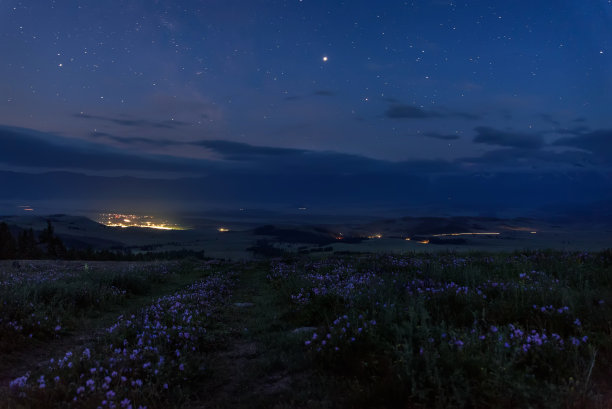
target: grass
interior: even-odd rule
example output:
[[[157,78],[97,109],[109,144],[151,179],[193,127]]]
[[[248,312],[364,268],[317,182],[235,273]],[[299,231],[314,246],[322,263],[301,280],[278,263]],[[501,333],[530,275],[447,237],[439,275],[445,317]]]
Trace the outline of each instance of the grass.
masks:
[[[0,313],[0,352],[11,352],[33,343],[46,341],[66,335],[82,325],[82,321],[99,315],[118,306],[127,305],[131,299],[152,294],[157,287],[164,287],[175,281],[189,270],[186,264],[174,263],[125,263],[120,268],[109,271],[84,264],[75,263],[68,267],[48,263],[17,270],[0,272],[0,298],[2,302]]]
[[[471,253],[337,256],[316,259],[302,258],[214,266],[206,271],[196,264],[177,266],[175,273],[159,274],[152,270],[114,268],[104,273],[77,272],[82,283],[66,277],[22,282],[23,288],[4,295],[28,301],[44,312],[52,304],[64,322],[82,323],[78,317],[96,312],[91,320],[107,327],[105,335],[59,356],[22,378],[15,379],[9,396],[14,407],[61,407],[131,407],[289,408],[373,407],[378,408],[604,408],[612,406],[608,380],[612,363],[612,251],[595,253],[519,252],[512,254]],[[89,297],[80,300],[80,288],[118,288],[125,293],[100,303]]]

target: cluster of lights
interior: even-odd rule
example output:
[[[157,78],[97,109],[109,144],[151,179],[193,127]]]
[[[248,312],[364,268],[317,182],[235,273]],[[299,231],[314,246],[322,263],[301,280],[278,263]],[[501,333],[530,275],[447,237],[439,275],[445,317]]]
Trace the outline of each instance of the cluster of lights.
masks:
[[[22,205],[18,207],[20,208],[24,211],[34,211],[34,209],[30,206],[26,205]]]
[[[110,227],[119,227],[124,228],[131,227],[148,228],[164,230],[182,230],[183,228],[177,225],[171,224],[164,220],[159,220],[153,216],[129,214],[107,213],[103,213],[98,216],[98,222]]]

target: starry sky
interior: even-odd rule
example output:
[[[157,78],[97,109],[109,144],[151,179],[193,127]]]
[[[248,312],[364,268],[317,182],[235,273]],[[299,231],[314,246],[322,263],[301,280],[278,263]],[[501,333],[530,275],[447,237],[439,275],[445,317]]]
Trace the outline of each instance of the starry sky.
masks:
[[[562,205],[586,205],[612,199],[612,0],[474,1],[426,0],[418,1],[240,0],[176,1],[23,1],[5,0],[0,5],[0,180],[4,186],[0,199],[11,205],[30,200],[80,201],[89,206],[130,206],[160,203],[179,208],[183,205],[290,206],[427,209],[431,212],[500,212],[513,209],[531,210]]]

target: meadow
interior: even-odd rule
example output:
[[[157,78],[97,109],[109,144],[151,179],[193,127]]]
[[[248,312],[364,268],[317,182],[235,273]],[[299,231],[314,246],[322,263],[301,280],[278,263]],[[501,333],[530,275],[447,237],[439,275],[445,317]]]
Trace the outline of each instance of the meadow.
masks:
[[[239,262],[99,263],[95,265],[42,263],[15,271],[8,263],[0,274],[1,314],[0,352],[5,363],[0,366],[1,397],[6,407],[149,408],[183,407],[422,408],[612,408],[612,251],[594,253],[539,251],[507,253],[431,253],[336,255]],[[37,359],[15,360],[10,356],[33,356]]]

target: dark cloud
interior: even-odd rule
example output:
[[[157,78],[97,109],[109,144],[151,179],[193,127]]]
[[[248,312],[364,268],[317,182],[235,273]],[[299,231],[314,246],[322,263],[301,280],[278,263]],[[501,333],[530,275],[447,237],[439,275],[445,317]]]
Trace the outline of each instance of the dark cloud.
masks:
[[[273,147],[260,147],[238,142],[219,140],[202,140],[193,142],[189,144],[205,147],[221,155],[226,159],[231,160],[238,160],[240,161],[261,159],[261,157],[285,157],[289,156],[293,157],[301,155],[307,152],[303,150]]]
[[[146,144],[158,146],[184,145],[184,142],[180,142],[164,139],[153,139],[145,137],[128,137],[118,136],[104,132],[95,131],[89,134],[95,138],[103,138],[124,144]]]
[[[542,150],[511,148],[505,148],[487,152],[478,157],[463,158],[457,161],[461,164],[471,166],[476,164],[481,165],[487,169],[492,169],[511,168],[517,171],[544,169],[555,169],[564,171],[573,167],[581,167],[595,169],[603,163],[595,158],[588,152],[570,151],[558,152],[550,150]]]
[[[455,134],[444,134],[433,132],[426,132],[422,135],[429,137],[437,139],[446,140],[455,140],[459,139],[459,136]]]
[[[327,90],[318,90],[314,92],[314,95],[321,96],[335,96],[336,94],[335,92]]]
[[[385,112],[385,116],[396,119],[397,118],[421,119],[426,118],[433,118],[440,117],[440,114],[432,111],[427,111],[422,109],[418,107],[408,105],[400,104],[392,104]]]
[[[473,142],[478,143],[526,149],[540,149],[544,144],[542,135],[537,133],[529,134],[514,132],[510,132],[499,130],[493,128],[481,126],[476,128],[475,127],[476,135]]]
[[[38,132],[20,128],[0,127],[0,163],[7,165],[20,167],[91,170],[97,171],[120,170],[156,171],[181,172],[204,168],[204,162],[187,161],[169,157],[157,156],[145,156],[128,153],[102,145],[94,144],[81,141],[63,138],[56,135]]]
[[[78,118],[93,120],[99,120],[112,123],[118,125],[128,127],[145,127],[150,128],[173,129],[184,126],[189,126],[190,124],[186,122],[174,120],[154,121],[143,119],[137,119],[125,117],[117,117],[117,118],[102,116],[80,113],[73,115]]]
[[[579,136],[562,138],[554,142],[554,145],[559,146],[573,147],[589,151],[598,156],[605,157],[609,162],[612,161],[612,129],[603,129],[587,133]]]
[[[100,145],[64,139],[54,135],[14,128],[0,128],[0,182],[5,189],[0,189],[0,198],[74,199],[139,204],[172,200],[175,206],[234,203],[249,204],[307,203],[348,209],[352,206],[388,205],[393,206],[413,205],[428,208],[439,205],[455,211],[463,207],[469,211],[523,207],[532,208],[537,205],[579,198],[583,200],[612,197],[612,181],[595,165],[601,165],[591,153],[577,150],[558,152],[542,149],[521,149],[513,147],[488,152],[483,156],[452,161],[429,160],[394,162],[340,153],[286,148],[253,146],[245,143],[217,140],[201,140],[190,143],[210,150],[224,159],[217,161],[134,155]],[[191,176],[162,180],[149,178],[88,176],[81,174],[83,170],[137,170],[147,172],[173,171]],[[595,149],[601,149],[610,138],[611,130],[576,138],[569,138],[559,145]],[[151,142],[145,138],[123,138],[132,143]],[[71,169],[71,173],[65,172],[39,173],[48,169]],[[132,175],[141,173],[124,171],[111,174]],[[6,170],[29,168],[28,173],[11,171]],[[169,144],[180,144],[184,142],[160,141]],[[108,133],[97,137],[117,137]]]

